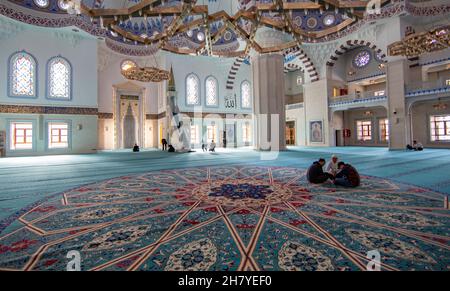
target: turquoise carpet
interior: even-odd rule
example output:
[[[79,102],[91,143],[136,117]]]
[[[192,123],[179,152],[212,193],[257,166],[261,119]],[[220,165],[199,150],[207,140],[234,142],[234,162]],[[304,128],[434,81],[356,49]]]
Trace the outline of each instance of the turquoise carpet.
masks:
[[[442,208],[443,194],[422,188],[375,177],[361,175],[361,185],[356,188],[344,188],[328,182],[320,185],[311,184],[306,180],[305,169],[290,167],[276,167],[245,165],[225,165],[219,166],[161,170],[112,178],[66,191],[25,209],[0,236],[0,270],[36,270],[63,271],[67,269],[69,261],[67,254],[77,252],[80,259],[80,270],[141,271],[233,271],[237,270],[294,271],[357,271],[377,268],[373,260],[378,255],[380,270],[450,270],[450,211]]]
[[[373,263],[367,259],[368,252],[379,251],[382,270],[450,270],[450,211],[443,208],[444,197],[450,193],[450,150],[427,150],[423,152],[391,152],[382,148],[354,148],[291,148],[272,160],[261,160],[260,153],[247,149],[219,149],[217,153],[172,154],[158,151],[130,152],[106,152],[90,155],[8,158],[0,160],[0,270],[66,270],[68,251],[76,251],[82,256],[82,270],[366,270]],[[316,185],[306,182],[305,169],[319,157],[328,158],[336,153],[341,159],[354,165],[361,173],[361,186],[357,188],[344,188],[328,183]]]
[[[225,165],[249,165],[280,166],[300,168],[307,168],[310,163],[320,157],[328,158],[334,153],[338,154],[341,159],[354,165],[362,174],[385,178],[400,182],[407,183],[431,189],[440,192],[450,194],[450,150],[427,149],[423,152],[389,151],[385,148],[347,147],[343,148],[309,148],[293,147],[287,151],[280,153],[278,159],[271,161],[261,161],[259,153],[249,149],[218,149],[218,153],[206,153],[198,152],[186,154],[173,154],[156,151],[148,151],[139,153],[119,152],[106,152],[89,155],[74,155],[35,157],[7,158],[0,159],[0,220],[12,215],[21,209],[44,198],[82,185],[129,174],[160,170],[193,167]]]

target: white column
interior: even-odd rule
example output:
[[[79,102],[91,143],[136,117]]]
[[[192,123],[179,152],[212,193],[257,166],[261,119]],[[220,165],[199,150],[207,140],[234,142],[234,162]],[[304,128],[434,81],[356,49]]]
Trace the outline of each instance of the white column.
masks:
[[[405,106],[405,88],[404,84],[407,83],[407,65],[405,60],[398,60],[388,63],[387,68],[387,84],[388,106],[388,114],[390,131],[389,132],[389,149],[405,149],[407,142],[407,114]]]
[[[253,106],[255,115],[254,130],[254,147],[258,150],[271,151],[286,150],[285,129],[286,118],[285,99],[284,74],[284,59],[282,55],[276,54],[267,54],[252,58],[253,82]]]

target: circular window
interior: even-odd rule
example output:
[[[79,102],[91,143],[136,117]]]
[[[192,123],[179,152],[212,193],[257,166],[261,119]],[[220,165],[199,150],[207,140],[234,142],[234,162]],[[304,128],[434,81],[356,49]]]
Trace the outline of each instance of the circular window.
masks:
[[[384,62],[383,59],[382,54],[383,56],[382,52],[378,52],[380,53],[375,53],[374,55],[376,60],[379,62]]]
[[[331,14],[326,15],[323,19],[323,24],[326,26],[330,26],[334,24],[336,19],[335,15]]]
[[[356,55],[353,60],[353,64],[358,68],[360,68],[364,67],[368,65],[371,59],[370,51],[364,50],[356,54]]]
[[[317,19],[313,17],[309,17],[311,18],[308,18],[306,23],[308,28],[312,29],[316,27],[318,22],[317,23]]]
[[[201,42],[205,40],[205,34],[203,32],[199,32],[198,31],[197,36],[198,41],[202,41]]]
[[[121,70],[126,71],[137,66],[136,63],[130,60],[124,60],[126,61],[122,62],[121,66]]]
[[[296,16],[294,19],[293,23],[294,21],[294,23],[297,27],[301,27],[302,23],[302,17],[300,16]]]
[[[67,0],[59,0],[58,3],[59,8],[63,10],[68,10],[70,7],[71,6]]]
[[[232,33],[230,31],[226,31],[224,35],[224,39],[227,41],[231,40],[232,36]]]
[[[45,8],[49,6],[49,0],[34,0],[35,5],[39,7],[40,8]]]
[[[192,30],[188,30],[186,33],[186,34],[190,39],[193,35],[193,31]]]

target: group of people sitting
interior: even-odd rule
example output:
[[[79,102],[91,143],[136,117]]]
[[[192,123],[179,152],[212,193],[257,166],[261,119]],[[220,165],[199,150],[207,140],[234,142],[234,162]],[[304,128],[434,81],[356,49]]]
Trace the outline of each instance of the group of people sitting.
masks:
[[[202,142],[202,151],[204,152],[208,151],[213,152],[215,152],[216,144],[214,141],[215,140],[212,140],[209,146],[209,150],[207,145],[208,144],[206,144]]]
[[[407,150],[422,151],[423,151],[424,148],[422,144],[419,142],[415,140],[414,140],[412,145],[409,144],[406,146]]]
[[[326,165],[326,160],[322,158],[312,164],[309,168],[307,172],[307,178],[310,183],[319,184],[324,183],[330,179],[335,185],[346,187],[358,187],[360,184],[360,176],[357,170],[351,165],[339,160],[337,156],[333,155],[330,160]]]

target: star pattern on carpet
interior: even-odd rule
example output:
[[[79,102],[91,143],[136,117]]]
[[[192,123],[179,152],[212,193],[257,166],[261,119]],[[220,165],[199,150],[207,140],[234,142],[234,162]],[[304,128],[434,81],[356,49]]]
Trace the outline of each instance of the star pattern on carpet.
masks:
[[[362,187],[347,189],[330,184],[312,185],[306,181],[304,169],[281,167],[243,166],[219,166],[157,171],[114,178],[67,191],[32,207],[16,218],[0,235],[0,270],[65,270],[68,262],[67,253],[74,250],[81,253],[81,270],[351,270],[366,270],[371,259],[367,254],[374,249],[381,253],[381,270],[449,270],[450,248],[449,237],[450,211],[442,207],[444,195],[429,190],[374,177],[362,176]]]

